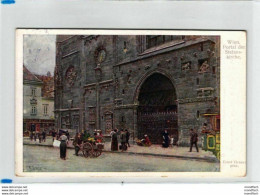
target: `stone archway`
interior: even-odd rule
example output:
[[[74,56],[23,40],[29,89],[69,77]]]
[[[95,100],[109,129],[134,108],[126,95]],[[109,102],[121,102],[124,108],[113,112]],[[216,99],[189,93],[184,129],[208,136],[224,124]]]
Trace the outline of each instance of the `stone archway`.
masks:
[[[150,75],[144,79],[139,87],[137,97],[138,102],[137,115],[137,127],[138,139],[143,138],[144,135],[147,134],[152,142],[156,144],[162,144],[162,132],[166,129],[168,130],[169,134],[174,136],[175,143],[178,139],[178,119],[177,114],[178,110],[176,102],[177,98],[176,91],[174,86],[172,82],[166,75],[156,72]]]

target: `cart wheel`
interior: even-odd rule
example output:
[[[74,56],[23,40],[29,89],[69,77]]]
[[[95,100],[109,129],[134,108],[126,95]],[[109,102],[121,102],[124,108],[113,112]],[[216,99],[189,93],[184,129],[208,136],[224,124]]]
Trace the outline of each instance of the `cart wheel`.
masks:
[[[93,153],[93,157],[99,157],[101,155],[102,151],[103,150],[98,149],[94,149],[92,155]]]
[[[85,143],[83,146],[83,154],[85,158],[86,156],[86,158],[90,156],[91,156],[92,146],[90,143]]]

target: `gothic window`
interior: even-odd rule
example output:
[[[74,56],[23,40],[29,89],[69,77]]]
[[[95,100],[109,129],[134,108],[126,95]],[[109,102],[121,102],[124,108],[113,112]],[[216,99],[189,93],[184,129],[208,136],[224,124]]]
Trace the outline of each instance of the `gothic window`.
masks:
[[[90,109],[89,107],[89,121],[91,122],[95,122],[96,118],[96,114],[95,110],[96,108],[95,107],[91,107]]]
[[[163,35],[149,35],[151,36],[146,36],[146,49],[148,49],[152,47],[158,46],[167,42],[174,41],[183,40],[184,38],[184,36],[179,36]]]
[[[198,118],[200,118],[200,111],[197,111],[196,116]]]
[[[109,111],[108,110],[105,114],[104,112],[105,118],[105,127],[106,133],[110,133],[112,131],[113,127],[113,113]]]
[[[216,74],[216,67],[214,65],[212,68],[212,73],[215,74]]]
[[[200,82],[199,78],[197,78],[196,83],[198,86],[200,83]]]
[[[73,129],[79,130],[79,115],[74,115],[72,125],[73,125]]]
[[[200,50],[203,51],[204,50],[203,43],[201,43],[200,46]]]

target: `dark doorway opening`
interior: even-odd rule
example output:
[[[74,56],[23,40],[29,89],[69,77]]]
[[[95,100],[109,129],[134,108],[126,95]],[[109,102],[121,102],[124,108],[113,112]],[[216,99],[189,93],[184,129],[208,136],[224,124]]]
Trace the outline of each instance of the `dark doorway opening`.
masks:
[[[162,144],[162,134],[165,129],[168,131],[169,135],[174,137],[175,144],[178,140],[178,119],[177,114],[178,110],[176,102],[176,94],[175,89],[170,79],[163,75],[158,73],[155,73],[146,79],[142,85],[140,91],[138,99],[139,103],[138,112],[138,138],[142,139],[146,133],[149,137],[152,143],[157,144]]]

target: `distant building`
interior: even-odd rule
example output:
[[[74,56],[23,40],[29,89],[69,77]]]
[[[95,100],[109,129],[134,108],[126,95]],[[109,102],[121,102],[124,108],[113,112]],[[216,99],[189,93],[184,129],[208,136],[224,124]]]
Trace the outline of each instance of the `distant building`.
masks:
[[[49,75],[48,76],[40,75],[36,75],[32,73],[23,65],[23,131],[40,131],[45,129],[48,131],[54,128],[54,97],[53,92],[54,94],[53,87],[54,89],[53,77]]]

